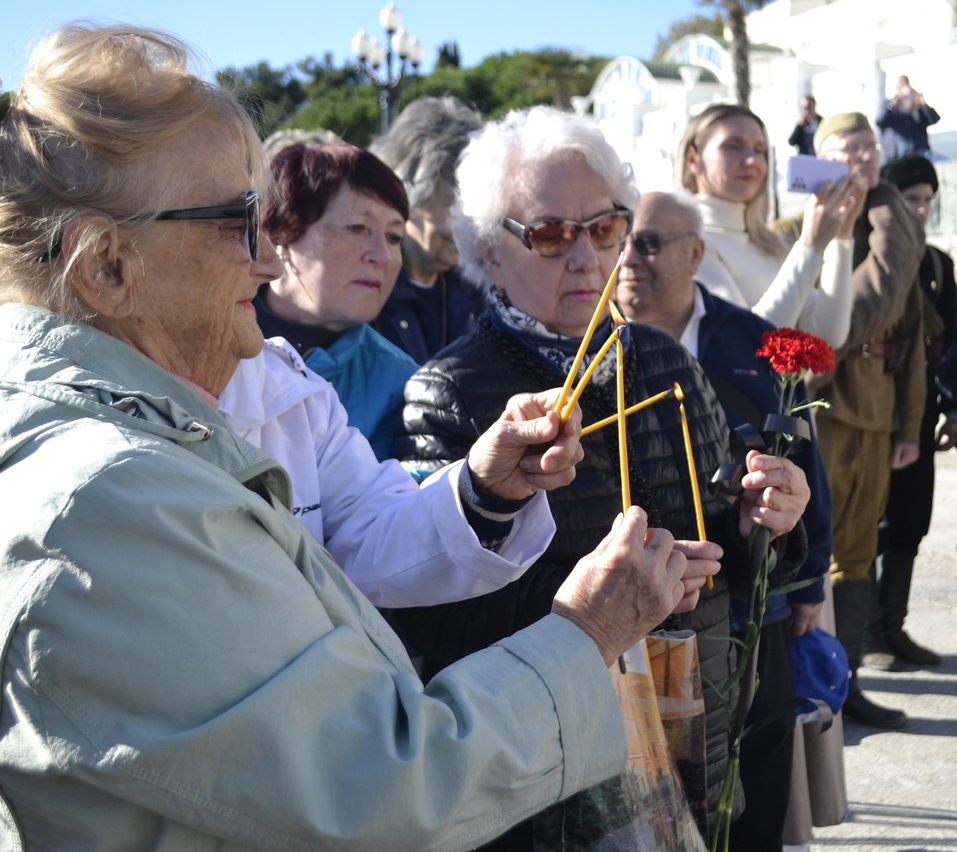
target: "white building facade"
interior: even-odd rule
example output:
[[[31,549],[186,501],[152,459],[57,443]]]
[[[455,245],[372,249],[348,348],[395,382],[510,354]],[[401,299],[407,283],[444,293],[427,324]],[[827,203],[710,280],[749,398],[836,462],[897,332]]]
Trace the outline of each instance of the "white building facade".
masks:
[[[859,110],[874,121],[901,74],[909,77],[911,83],[941,115],[941,121],[930,128],[930,140],[941,182],[938,210],[928,230],[932,241],[949,251],[957,248],[957,0],[775,0],[748,17],[752,93],[750,107],[765,121],[771,137],[773,166],[782,214],[800,207],[804,198],[785,193],[781,189],[787,159],[794,151],[786,142],[798,118],[801,97],[812,94],[822,115]],[[632,57],[618,57],[603,70],[587,100],[597,121],[622,157],[632,163],[643,191],[674,186],[676,147],[689,118],[709,103],[734,100],[734,79],[729,43],[702,35],[685,36],[671,47],[663,63],[646,63]]]

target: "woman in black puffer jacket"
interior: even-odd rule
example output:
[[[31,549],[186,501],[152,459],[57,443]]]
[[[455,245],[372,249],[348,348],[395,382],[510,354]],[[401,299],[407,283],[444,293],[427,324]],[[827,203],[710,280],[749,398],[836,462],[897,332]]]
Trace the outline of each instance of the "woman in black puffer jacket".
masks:
[[[458,170],[461,199],[455,218],[461,255],[474,276],[488,276],[495,288],[493,303],[474,331],[452,344],[413,376],[406,388],[403,426],[395,454],[425,468],[465,456],[476,438],[501,414],[509,397],[518,391],[553,388],[563,382],[601,288],[628,231],[631,218],[619,208],[635,202],[630,177],[596,131],[548,108],[535,108],[490,128],[471,143]],[[684,392],[709,539],[723,547],[722,570],[691,614],[672,617],[670,627],[696,630],[706,695],[709,823],[712,829],[719,788],[728,764],[728,711],[737,695],[729,680],[736,661],[728,621],[728,586],[748,582],[747,544],[739,529],[739,510],[709,495],[706,483],[718,465],[731,460],[728,429],[722,410],[696,361],[670,337],[648,326],[631,324],[624,336],[627,402],[634,403],[680,384]],[[401,633],[425,658],[424,676],[545,616],[555,593],[576,562],[600,542],[622,509],[617,430],[611,426],[582,438],[584,456],[572,485],[548,494],[558,530],[549,549],[523,577],[495,593],[459,603],[392,613]],[[632,501],[646,510],[651,525],[669,529],[677,540],[697,540],[690,481],[676,400],[669,398],[628,417],[629,465]],[[589,227],[586,238],[570,226],[560,256],[531,251],[502,229],[499,214],[490,252],[476,251],[482,236],[468,233],[469,191],[487,193],[489,174],[484,146],[494,143],[496,151],[517,144],[514,133],[523,141],[538,135],[557,147],[533,162],[511,161],[515,176],[502,185],[531,187],[541,177],[543,186],[530,195],[514,190],[504,212],[514,215],[592,216],[608,210],[601,228]],[[614,353],[599,367],[580,400],[585,425],[617,412]],[[531,820],[486,847],[497,850],[532,850]],[[801,534],[779,538],[783,563],[799,564],[807,548]],[[593,356],[612,329],[608,318],[600,323],[589,352]],[[547,190],[557,173],[566,181],[567,193]],[[532,246],[550,253],[556,246],[537,241]],[[576,796],[554,807],[576,808]],[[617,795],[612,781],[607,796]],[[558,209],[542,207],[547,200]]]

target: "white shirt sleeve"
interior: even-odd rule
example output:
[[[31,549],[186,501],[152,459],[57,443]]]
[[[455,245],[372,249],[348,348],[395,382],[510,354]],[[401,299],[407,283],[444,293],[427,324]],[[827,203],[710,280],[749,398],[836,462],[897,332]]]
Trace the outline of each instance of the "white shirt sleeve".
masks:
[[[323,543],[353,581],[378,606],[402,607],[428,605],[465,599],[494,591],[519,577],[545,551],[556,529],[544,494],[540,492],[517,514],[509,537],[496,554],[483,548],[464,516],[458,490],[462,461],[435,472],[419,488],[397,461],[378,462],[367,442],[357,431],[346,426],[344,412],[331,391],[323,417],[312,422],[317,472],[322,491]]]
[[[306,368],[290,350],[276,351],[275,345],[257,358],[243,363],[220,398],[221,411],[240,435],[275,458],[289,472],[294,494],[294,511],[312,535],[326,547],[350,578],[379,607],[402,607],[434,605],[487,594],[518,578],[545,551],[556,529],[544,493],[537,493],[515,517],[510,535],[496,553],[483,548],[465,518],[459,495],[460,462],[432,475],[419,487],[398,461],[379,462],[366,439],[348,424],[348,416],[331,385]]]
[[[791,249],[768,288],[752,308],[753,312],[778,327],[795,326],[804,309],[810,295],[814,290],[815,284],[823,266],[823,257],[799,241]]]

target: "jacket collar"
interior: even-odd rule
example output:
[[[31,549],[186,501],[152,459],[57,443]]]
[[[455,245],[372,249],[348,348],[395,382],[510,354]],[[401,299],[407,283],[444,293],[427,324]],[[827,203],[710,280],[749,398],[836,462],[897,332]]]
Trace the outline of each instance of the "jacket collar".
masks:
[[[6,405],[0,419],[0,463],[37,434],[26,422],[54,424],[86,417],[110,420],[128,428],[176,443],[244,483],[266,476],[270,490],[288,505],[290,494],[287,478],[270,457],[235,435],[225,422],[195,391],[135,349],[86,323],[31,305],[7,304],[0,307],[0,392],[24,395],[22,405]]]
[[[242,361],[220,398],[220,410],[239,431],[262,427],[269,421],[281,416],[308,398],[319,393],[319,387],[327,382],[308,368],[303,359],[290,342],[280,336],[266,339],[262,353],[255,358]]]

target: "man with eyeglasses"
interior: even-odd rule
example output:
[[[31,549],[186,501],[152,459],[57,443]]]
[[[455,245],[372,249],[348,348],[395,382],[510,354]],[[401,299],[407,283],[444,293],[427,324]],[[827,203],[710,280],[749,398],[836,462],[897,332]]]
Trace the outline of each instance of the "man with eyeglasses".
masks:
[[[705,249],[700,211],[689,196],[652,191],[641,196],[618,278],[616,299],[628,319],[653,325],[678,340],[702,366],[732,427],[747,423],[759,429],[766,415],[778,411],[778,387],[764,359],[755,358],[763,334],[774,326],[748,310],[721,299],[694,279]],[[789,798],[794,727],[793,713],[788,703],[792,698],[789,640],[816,627],[824,598],[823,577],[828,568],[831,545],[831,500],[818,448],[813,445],[791,458],[804,470],[812,495],[803,517],[811,549],[795,581],[810,583],[785,595],[772,595],[767,602],[759,647],[758,672],[759,686],[747,722],[750,732],[742,741],[741,772],[746,802],[745,812],[733,824],[730,847],[735,850],[780,849]],[[742,633],[748,601],[744,595],[731,596],[732,625],[736,634]]]
[[[854,229],[851,324],[847,340],[836,352],[837,370],[813,383],[814,395],[829,401],[831,408],[816,413],[820,445],[831,487],[834,506],[834,543],[831,562],[837,634],[847,653],[853,675],[844,713],[865,725],[880,728],[899,728],[907,723],[903,712],[875,705],[861,693],[856,672],[862,662],[863,642],[873,584],[873,565],[878,549],[877,529],[887,501],[891,471],[901,469],[916,461],[925,394],[920,297],[916,274],[924,251],[924,234],[896,187],[880,178],[880,148],[865,115],[857,112],[832,115],[822,122],[815,135],[815,150],[821,158],[844,162],[866,179],[870,190]],[[781,231],[800,229],[797,219],[775,223]]]

